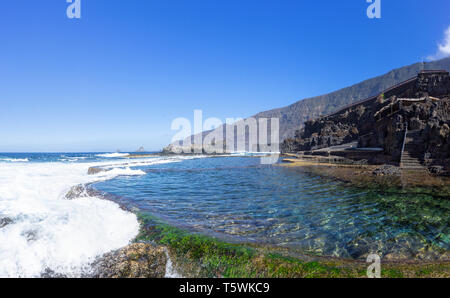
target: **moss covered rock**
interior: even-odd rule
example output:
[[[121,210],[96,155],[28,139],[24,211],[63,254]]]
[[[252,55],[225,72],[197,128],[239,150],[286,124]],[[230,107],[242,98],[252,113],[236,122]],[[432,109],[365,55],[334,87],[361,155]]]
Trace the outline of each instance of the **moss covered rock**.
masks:
[[[93,275],[98,278],[163,278],[166,273],[167,256],[165,248],[160,246],[157,247],[150,244],[142,243],[135,243],[117,251],[106,254],[93,264],[95,274]]]

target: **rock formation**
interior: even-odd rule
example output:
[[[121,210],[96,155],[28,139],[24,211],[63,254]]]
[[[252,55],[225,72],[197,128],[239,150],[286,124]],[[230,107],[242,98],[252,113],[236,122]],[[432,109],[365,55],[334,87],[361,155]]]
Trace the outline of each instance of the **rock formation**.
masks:
[[[90,167],[88,170],[88,175],[95,175],[99,173],[108,171],[110,169],[105,169],[98,167]]]
[[[422,163],[429,167],[432,172],[439,174],[449,173],[450,145],[450,73],[441,71],[433,72],[421,72],[417,77],[387,90],[378,96],[370,98],[358,104],[350,106],[330,115],[306,122],[304,128],[297,131],[295,138],[287,139],[282,145],[282,152],[310,151],[357,141],[360,148],[382,148],[385,154],[394,162],[400,160],[406,131],[414,131],[415,144],[421,144],[421,148],[417,148],[415,153],[420,157]]]
[[[275,118],[279,118],[279,134],[281,142],[289,138],[294,138],[297,130],[304,128],[307,121],[326,115],[340,109],[346,105],[355,103],[365,98],[378,95],[388,88],[417,75],[423,69],[441,69],[450,71],[450,57],[444,59],[423,64],[418,63],[393,70],[385,74],[336,91],[328,94],[300,100],[290,105],[285,107],[259,113],[253,116],[254,119],[266,118],[268,119]],[[174,144],[166,148],[165,153],[175,153],[174,149],[177,150],[178,145]],[[339,138],[340,131],[334,136]],[[227,143],[225,137],[222,142]],[[284,144],[288,145],[292,140]],[[344,127],[340,129],[348,129]],[[246,134],[245,138],[249,138]],[[226,129],[224,124],[223,129]],[[190,137],[195,139],[195,136]]]
[[[157,247],[150,244],[142,243],[136,243],[119,250],[104,255],[93,264],[94,272],[94,277],[99,278],[163,278],[166,274],[167,257],[165,248],[161,247]]]
[[[2,228],[14,222],[11,218],[6,217],[4,218],[0,218],[0,228]]]

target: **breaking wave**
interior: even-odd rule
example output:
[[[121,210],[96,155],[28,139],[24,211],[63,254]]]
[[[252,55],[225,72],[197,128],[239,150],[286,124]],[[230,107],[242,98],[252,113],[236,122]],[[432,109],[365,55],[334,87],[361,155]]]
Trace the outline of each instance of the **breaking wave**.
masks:
[[[123,210],[115,203],[94,195],[86,195],[70,200],[65,196],[73,186],[87,184],[127,175],[145,175],[145,171],[129,168],[136,165],[126,165],[116,162],[107,164],[99,162],[90,163],[36,162],[14,163],[0,163],[0,277],[39,277],[43,275],[77,277],[88,275],[91,269],[90,264],[98,257],[110,251],[126,246],[139,233],[139,224],[135,215]],[[87,175],[89,167],[108,166],[110,170],[93,175]],[[156,159],[147,160],[142,159],[134,163],[151,165],[155,163],[173,162],[169,159],[165,160]]]
[[[100,154],[96,155],[97,157],[110,158],[121,158],[130,156],[130,154],[126,153],[107,153],[105,154]]]
[[[0,156],[0,161],[9,162],[29,162],[29,159],[27,158],[1,158]]]

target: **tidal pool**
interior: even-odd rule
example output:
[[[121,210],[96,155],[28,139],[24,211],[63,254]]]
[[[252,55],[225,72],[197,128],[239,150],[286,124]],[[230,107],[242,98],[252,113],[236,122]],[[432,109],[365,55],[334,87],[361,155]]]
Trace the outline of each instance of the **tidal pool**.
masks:
[[[369,184],[361,187],[296,168],[260,165],[259,158],[238,157],[187,159],[178,163],[158,164],[139,168],[146,172],[145,176],[120,177],[93,185],[96,189],[115,195],[116,200],[130,208],[135,207],[165,220],[175,226],[235,242],[253,242],[286,247],[298,252],[354,259],[364,259],[368,254],[377,253],[388,259],[433,260],[448,260],[450,244],[450,199],[447,191],[427,188],[407,188],[396,186]]]

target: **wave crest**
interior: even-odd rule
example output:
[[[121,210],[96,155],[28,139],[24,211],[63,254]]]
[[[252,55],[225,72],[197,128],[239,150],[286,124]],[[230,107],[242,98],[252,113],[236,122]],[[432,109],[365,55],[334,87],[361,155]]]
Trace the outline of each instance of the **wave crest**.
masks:
[[[100,154],[96,155],[97,157],[110,158],[121,158],[130,156],[130,154],[128,153],[106,153],[104,154]]]

